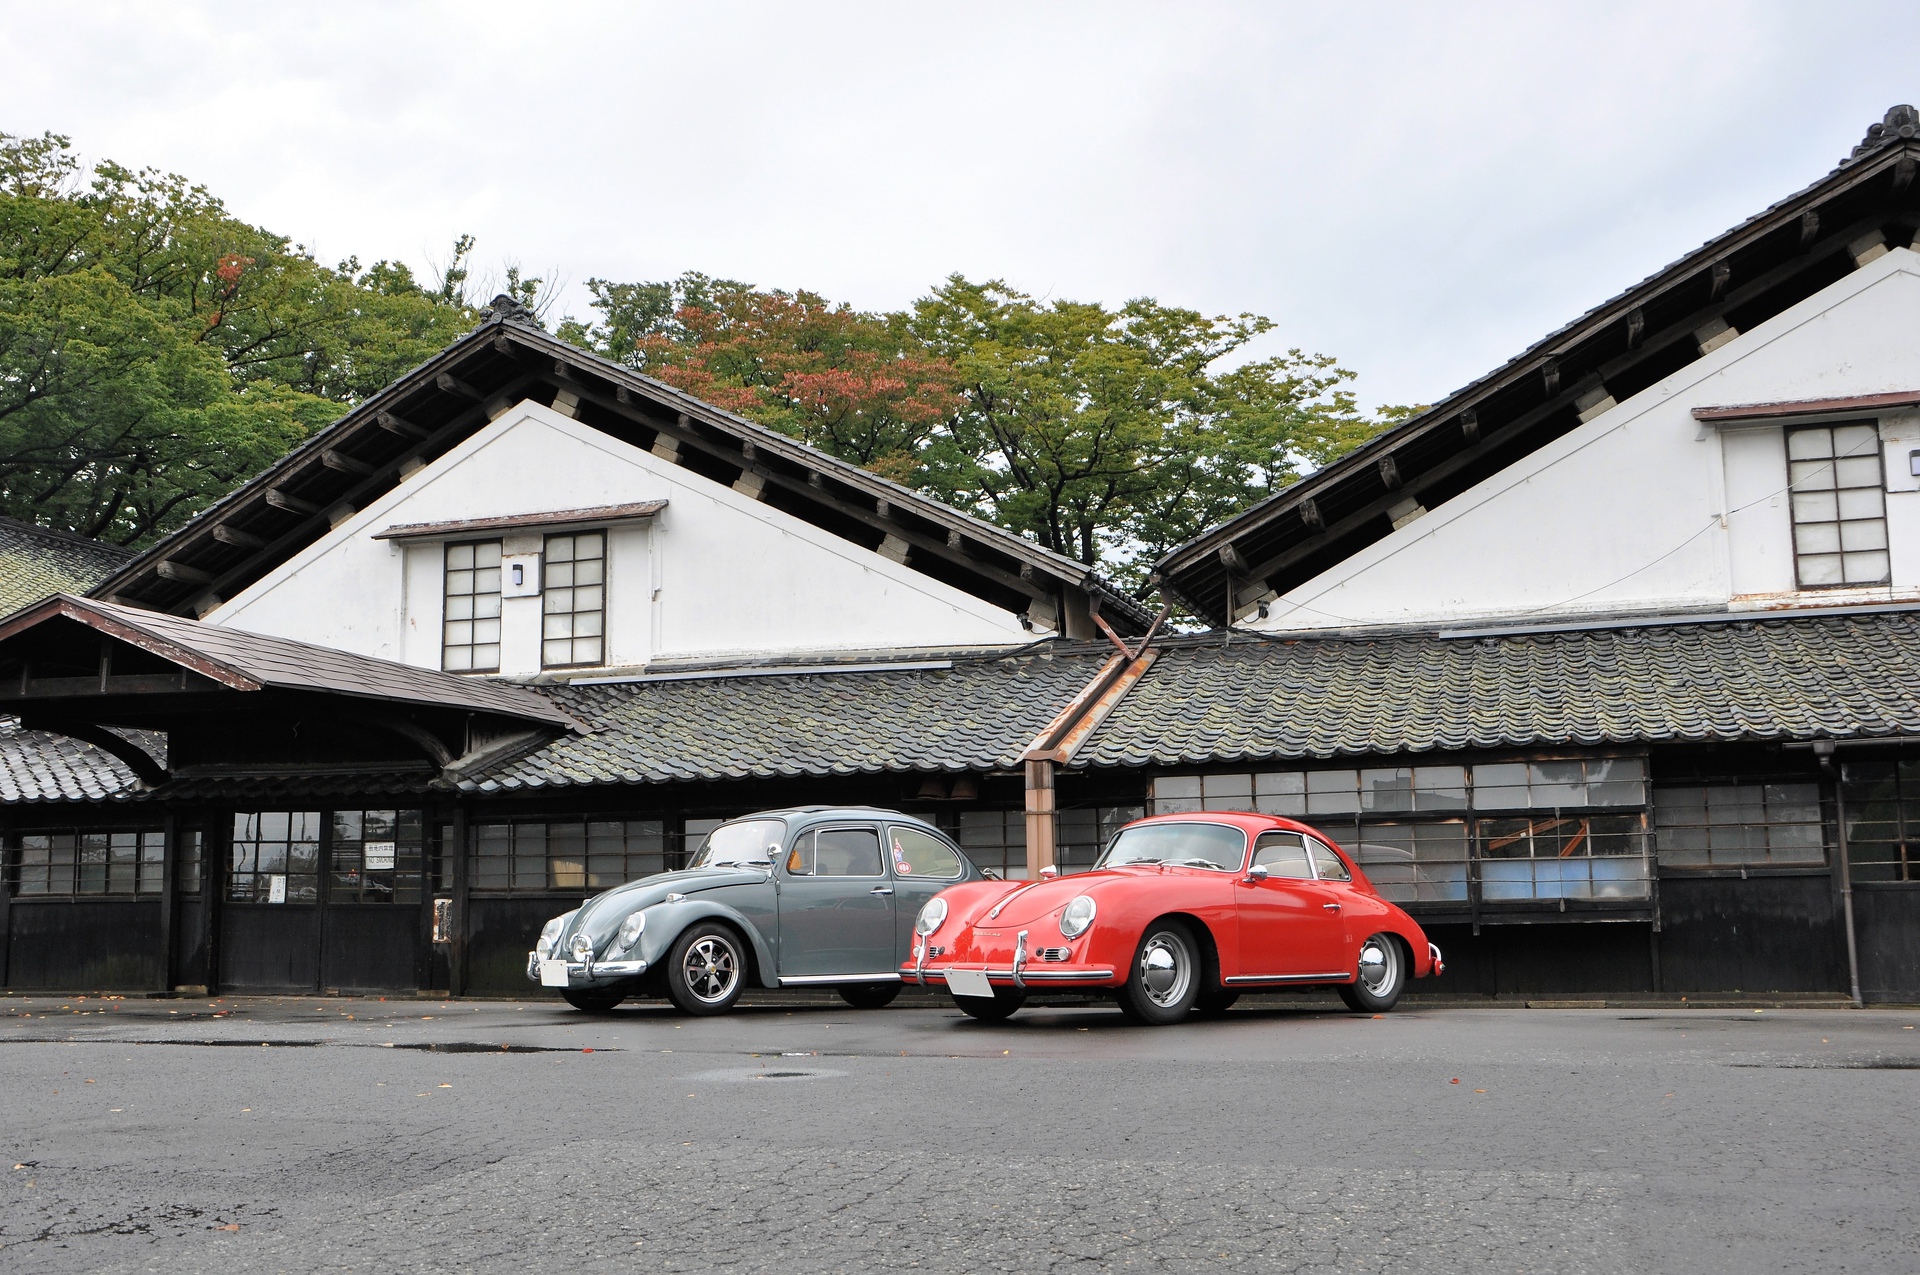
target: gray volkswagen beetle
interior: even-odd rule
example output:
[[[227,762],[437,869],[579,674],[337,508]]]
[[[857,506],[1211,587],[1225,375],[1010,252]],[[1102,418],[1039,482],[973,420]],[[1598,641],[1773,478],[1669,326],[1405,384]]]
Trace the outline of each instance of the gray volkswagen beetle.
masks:
[[[751,980],[760,987],[828,986],[857,1008],[880,1008],[901,991],[900,967],[912,945],[914,920],[926,901],[945,888],[984,876],[946,836],[921,819],[882,809],[815,806],[758,813],[716,827],[686,869],[649,876],[604,892],[547,924],[527,962],[528,977],[584,1011],[608,1011],[630,996],[664,996],[683,1012],[705,1015],[727,1012]]]

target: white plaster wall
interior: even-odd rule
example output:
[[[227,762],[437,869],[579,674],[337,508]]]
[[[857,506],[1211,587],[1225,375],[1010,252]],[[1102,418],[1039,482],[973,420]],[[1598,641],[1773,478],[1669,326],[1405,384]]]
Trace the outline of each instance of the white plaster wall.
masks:
[[[1797,597],[1833,601],[1920,595],[1920,496],[1905,473],[1920,430],[1909,415],[1886,419],[1893,587],[1795,596],[1789,521],[1784,454],[1780,428],[1720,432],[1692,420],[1693,407],[1920,390],[1920,254],[1894,250],[1474,487],[1272,603],[1267,620],[1246,622],[1270,630],[1693,608],[1714,605],[1773,605]]]
[[[525,401],[206,617],[209,621],[429,667],[439,666],[443,550],[438,543],[399,544],[372,538],[387,527],[665,499],[668,505],[651,523],[617,525],[609,534],[607,600],[610,667],[639,665],[665,657],[1002,644],[1025,639],[1018,617],[539,405]],[[504,600],[501,672],[513,676],[539,673],[539,598]]]

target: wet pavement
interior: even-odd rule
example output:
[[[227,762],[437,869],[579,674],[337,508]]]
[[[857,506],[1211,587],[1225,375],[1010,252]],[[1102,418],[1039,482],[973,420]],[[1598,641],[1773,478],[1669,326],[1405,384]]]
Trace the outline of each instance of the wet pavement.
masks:
[[[818,997],[769,997],[729,1018],[693,1020],[647,1004],[592,1018],[558,1004],[361,998],[0,998],[1,1267],[11,1270],[415,1269],[856,1270],[1138,1270],[1213,1267],[1283,1271],[1913,1271],[1920,1262],[1910,1211],[1920,1074],[1920,1011],[1417,1008],[1373,1019],[1300,997],[1245,1002],[1220,1021],[1136,1029],[1108,1008],[1028,1009],[1004,1025],[975,1024],[931,999],[861,1012]]]

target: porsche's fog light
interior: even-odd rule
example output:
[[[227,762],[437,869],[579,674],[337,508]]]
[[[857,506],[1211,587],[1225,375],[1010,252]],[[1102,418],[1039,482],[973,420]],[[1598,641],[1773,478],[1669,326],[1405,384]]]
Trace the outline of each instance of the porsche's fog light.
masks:
[[[1069,939],[1077,937],[1085,932],[1092,924],[1096,914],[1096,906],[1093,897],[1082,895],[1074,898],[1063,910],[1059,923],[1060,932]]]
[[[586,962],[592,959],[594,952],[592,940],[586,933],[582,932],[574,935],[569,946],[570,953],[575,961]]]
[[[915,923],[915,933],[923,937],[930,936],[943,924],[948,912],[948,906],[944,898],[936,897],[927,902],[920,911]]]
[[[635,912],[627,917],[621,925],[618,934],[618,945],[622,951],[631,950],[645,930],[646,922],[644,912]]]

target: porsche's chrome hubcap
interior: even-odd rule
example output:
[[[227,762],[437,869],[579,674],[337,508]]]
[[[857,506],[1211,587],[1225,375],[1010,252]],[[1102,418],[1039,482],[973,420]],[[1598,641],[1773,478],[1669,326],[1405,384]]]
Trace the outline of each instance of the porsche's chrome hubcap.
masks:
[[[695,997],[706,1003],[720,1001],[731,993],[740,976],[738,956],[732,945],[716,935],[708,935],[699,939],[688,948],[683,961],[683,972],[687,986]]]
[[[1397,951],[1389,939],[1376,935],[1363,944],[1359,957],[1359,979],[1368,993],[1376,997],[1387,996],[1393,989],[1399,976],[1399,961]]]
[[[1154,935],[1144,947],[1140,957],[1140,971],[1141,983],[1147,995],[1156,1005],[1165,1006],[1177,1003],[1185,994],[1191,979],[1191,960],[1184,944],[1174,934],[1163,932]]]

